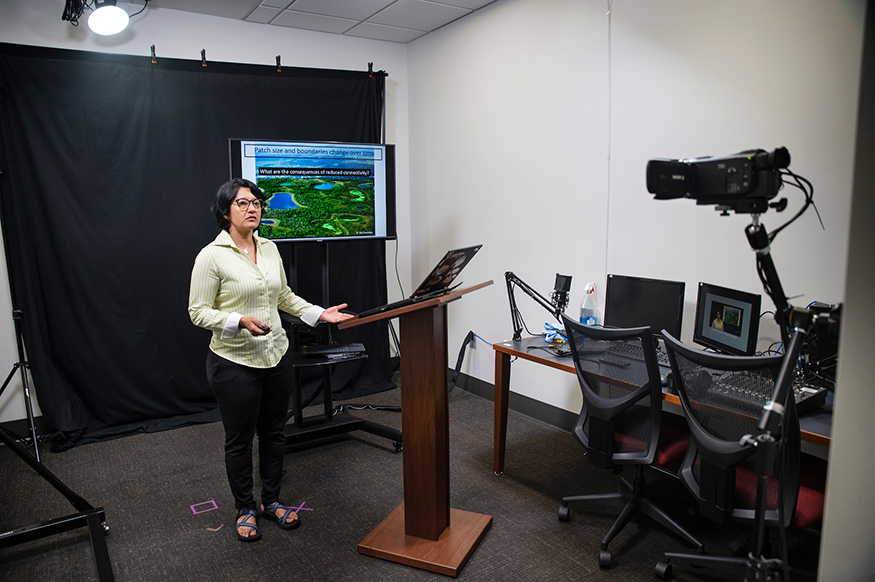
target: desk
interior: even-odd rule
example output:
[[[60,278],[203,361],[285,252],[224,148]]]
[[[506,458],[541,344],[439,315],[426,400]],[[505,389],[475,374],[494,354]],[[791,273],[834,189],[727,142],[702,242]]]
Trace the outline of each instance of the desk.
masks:
[[[525,338],[519,341],[510,341],[493,344],[495,355],[494,408],[494,458],[493,469],[496,474],[500,474],[504,471],[510,377],[511,358],[515,357],[576,375],[571,357],[559,357],[549,351],[538,349],[527,349],[545,346],[543,338],[537,336]],[[826,406],[800,415],[801,438],[805,442],[828,448],[830,444],[832,413],[832,394],[829,393]],[[663,400],[680,406],[679,396],[663,391]]]

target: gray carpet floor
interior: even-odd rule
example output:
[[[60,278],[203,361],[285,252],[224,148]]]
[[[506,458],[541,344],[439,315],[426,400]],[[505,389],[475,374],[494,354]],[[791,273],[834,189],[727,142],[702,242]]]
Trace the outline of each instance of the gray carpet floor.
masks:
[[[268,522],[262,522],[263,539],[248,545],[235,540],[233,529],[234,509],[224,473],[221,424],[215,423],[88,444],[57,454],[41,449],[44,465],[92,505],[105,508],[108,527],[107,543],[116,581],[168,580],[197,582],[299,580],[437,581],[449,577],[358,554],[356,545],[403,500],[402,457],[386,439],[359,432],[288,449],[282,499],[299,510],[303,526],[287,532]],[[591,464],[570,434],[512,412],[509,419],[506,472],[500,476],[492,474],[493,404],[458,388],[450,393],[451,507],[493,516],[493,525],[457,579],[465,581],[553,581],[557,579],[631,581],[654,579],[653,569],[663,551],[685,551],[685,544],[647,520],[628,526],[611,546],[615,561],[611,570],[600,570],[597,559],[600,541],[619,509],[574,507],[571,522],[559,522],[556,514],[563,495],[616,491],[620,477]],[[0,581],[96,581],[97,571],[86,528],[0,549]],[[0,532],[74,513],[68,502],[6,447],[0,447]],[[687,511],[688,498],[679,482],[664,476],[650,485],[650,491],[677,498],[665,506],[715,553],[725,551],[728,543],[751,529],[745,526],[724,530]],[[819,539],[810,532],[790,532],[791,561],[807,568],[815,567]],[[400,429],[401,417],[398,412],[363,410],[353,414]],[[355,404],[400,405],[400,388],[355,400]],[[697,571],[676,573],[677,580],[711,580]]]

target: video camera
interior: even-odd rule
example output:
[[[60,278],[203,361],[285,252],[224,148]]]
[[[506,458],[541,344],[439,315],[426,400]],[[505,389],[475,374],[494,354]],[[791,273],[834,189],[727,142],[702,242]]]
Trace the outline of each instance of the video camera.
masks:
[[[732,210],[737,213],[761,214],[771,207],[783,210],[787,202],[783,199],[777,203],[769,204],[782,186],[781,170],[790,165],[790,154],[786,148],[781,147],[771,152],[759,149],[740,152],[734,155],[719,157],[705,157],[689,159],[653,159],[648,162],[646,171],[648,191],[658,200],[680,198],[685,197],[695,199],[698,205],[714,204],[725,214]]]

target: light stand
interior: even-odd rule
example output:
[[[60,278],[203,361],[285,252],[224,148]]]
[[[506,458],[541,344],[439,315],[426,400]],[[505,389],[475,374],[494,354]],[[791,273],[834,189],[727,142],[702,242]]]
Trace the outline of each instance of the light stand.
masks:
[[[553,297],[553,302],[549,301],[519,278],[512,272],[508,271],[505,274],[508,297],[514,331],[512,341],[520,341],[523,327],[523,323],[514,296],[514,288],[519,287],[561,323],[561,316],[568,302],[567,294],[570,289],[571,281],[571,276],[557,274]]]
[[[7,226],[5,222],[5,213],[0,212],[0,226],[2,233],[7,265],[7,274],[9,281],[10,297],[13,308],[12,312],[17,345],[18,361],[13,366],[5,381],[0,389],[0,397],[11,381],[16,371],[20,371],[22,388],[25,400],[25,405],[29,431],[33,444],[36,461],[41,463],[38,446],[32,402],[27,372],[29,365],[25,358],[21,329],[21,319],[24,313],[17,308],[16,296],[11,274],[8,266],[10,262],[10,246],[7,236]],[[0,169],[0,186],[5,173]],[[0,187],[0,197],[2,197],[2,187]]]
[[[0,205],[0,226],[3,232],[3,239],[7,263],[7,275],[9,279],[19,359],[10,372],[0,390],[0,396],[6,388],[17,370],[21,375],[27,411],[28,420],[36,457],[29,454],[9,433],[4,427],[0,427],[0,441],[32,468],[50,485],[65,497],[78,513],[17,528],[0,533],[0,549],[84,527],[88,529],[92,548],[96,563],[99,582],[113,582],[115,578],[105,538],[109,528],[105,521],[105,512],[102,507],[96,508],[71,489],[41,463],[39,454],[28,380],[26,372],[29,366],[24,357],[24,349],[20,325],[22,311],[15,308],[16,304],[15,289],[10,268],[10,246],[7,237],[8,231],[4,213]],[[0,183],[4,174],[0,169]],[[0,199],[2,199],[2,189],[0,189]]]
[[[29,365],[24,356],[24,352],[20,326],[20,322],[22,315],[22,311],[13,309],[13,318],[15,329],[19,359],[13,366],[2,386],[0,389],[0,397],[2,395],[12,379],[16,371],[20,371],[23,392],[25,400],[25,406],[30,436],[32,440],[34,449],[34,454],[37,462],[41,462],[38,446],[37,436],[35,426],[35,422],[27,372]]]

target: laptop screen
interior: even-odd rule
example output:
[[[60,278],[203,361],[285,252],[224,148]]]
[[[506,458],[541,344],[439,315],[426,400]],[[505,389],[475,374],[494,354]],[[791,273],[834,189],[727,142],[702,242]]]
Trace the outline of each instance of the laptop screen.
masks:
[[[439,293],[448,290],[462,270],[480,249],[482,244],[458,249],[448,251],[427,276],[411,296],[412,298]]]

